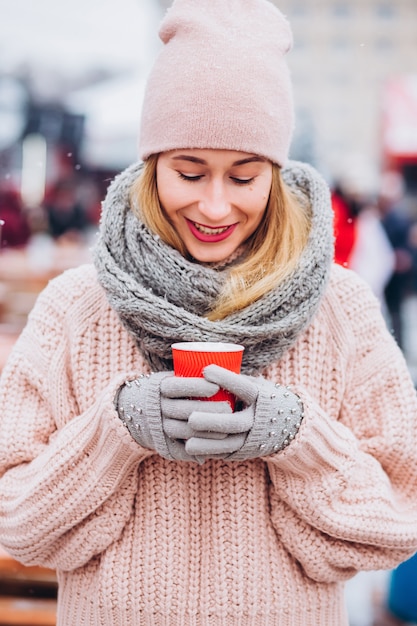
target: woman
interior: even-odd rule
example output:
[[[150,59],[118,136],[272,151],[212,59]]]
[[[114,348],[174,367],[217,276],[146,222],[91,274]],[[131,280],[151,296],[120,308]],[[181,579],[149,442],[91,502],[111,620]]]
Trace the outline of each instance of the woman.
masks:
[[[386,329],[376,301],[365,284],[350,271],[333,265],[332,213],[327,185],[310,166],[286,161],[293,125],[292,97],[285,55],[291,44],[290,28],[280,12],[265,0],[176,0],[160,28],[164,45],[151,74],[143,107],[139,148],[144,164],[132,165],[114,181],[105,200],[94,264],[66,272],[42,292],[4,371],[1,382],[0,489],[0,541],[16,559],[56,568],[59,583],[58,618],[59,626],[108,625],[347,625],[342,585],[359,570],[391,568],[417,550],[416,397],[402,355]],[[238,342],[245,346],[241,375],[210,365],[201,379],[173,377],[171,343],[190,340]],[[221,402],[207,401],[220,387],[230,390],[238,399],[234,413]]]

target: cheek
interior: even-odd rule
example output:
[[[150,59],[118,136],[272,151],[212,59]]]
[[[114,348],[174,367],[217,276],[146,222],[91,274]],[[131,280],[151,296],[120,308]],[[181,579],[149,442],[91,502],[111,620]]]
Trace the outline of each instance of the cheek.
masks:
[[[247,225],[252,232],[257,229],[263,218],[265,214],[268,197],[262,192],[257,194],[257,198],[253,193],[253,199],[249,207],[248,203],[246,211],[247,221]]]
[[[176,175],[166,168],[162,167],[157,170],[157,188],[159,199],[162,205],[168,209],[171,205],[175,204],[176,197],[178,197],[177,187],[178,179]]]
[[[176,189],[175,184],[165,183],[165,181],[161,180],[161,183],[158,187],[158,193],[160,202],[162,206],[167,214],[171,214],[179,208],[181,204],[180,193],[179,195]]]
[[[158,186],[158,193],[160,201],[166,212],[172,214],[190,204],[193,200],[191,190],[187,189],[181,181],[176,177],[169,177],[165,179],[161,178],[160,184]]]
[[[257,184],[249,186],[247,193],[247,204],[248,208],[251,207],[255,210],[264,210],[267,204],[271,188],[272,178],[268,176],[266,179],[261,180],[257,186]]]
[[[269,195],[262,190],[252,190],[249,195],[247,205],[247,210],[248,212],[254,220],[260,220],[264,214],[268,200]]]

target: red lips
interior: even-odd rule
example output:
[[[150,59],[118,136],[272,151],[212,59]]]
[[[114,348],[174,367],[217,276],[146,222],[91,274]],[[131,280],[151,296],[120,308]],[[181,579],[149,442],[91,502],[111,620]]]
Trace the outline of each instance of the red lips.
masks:
[[[188,219],[186,219],[188,225],[191,232],[195,238],[202,242],[209,243],[216,243],[224,240],[230,236],[236,227],[238,225],[236,224],[212,227],[194,222]],[[207,232],[203,232],[199,230],[196,224],[201,227],[210,231],[214,231],[211,233]],[[219,229],[225,229],[220,231],[218,233]]]

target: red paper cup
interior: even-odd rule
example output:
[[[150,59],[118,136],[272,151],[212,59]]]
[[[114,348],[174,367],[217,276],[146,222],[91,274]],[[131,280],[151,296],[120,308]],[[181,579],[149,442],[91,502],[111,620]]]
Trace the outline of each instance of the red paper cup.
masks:
[[[203,377],[203,370],[207,365],[216,364],[232,371],[236,373],[240,373],[242,359],[244,346],[238,344],[217,342],[184,342],[172,344],[172,350],[174,369],[174,375],[181,377]],[[228,401],[234,411],[235,399],[233,394],[226,390],[221,389],[207,400],[214,401]]]

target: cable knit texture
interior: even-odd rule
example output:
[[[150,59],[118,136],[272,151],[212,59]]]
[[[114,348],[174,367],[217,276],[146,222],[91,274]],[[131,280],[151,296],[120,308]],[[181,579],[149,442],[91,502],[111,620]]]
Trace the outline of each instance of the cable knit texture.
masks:
[[[291,386],[304,402],[305,416],[295,440],[281,452],[246,462],[208,461],[202,465],[169,461],[135,443],[114,410],[114,396],[125,378],[149,371],[142,354],[109,305],[92,266],[82,266],[52,281],[38,300],[2,374],[0,396],[0,542],[16,558],[27,564],[40,564],[57,569],[59,584],[58,626],[347,626],[342,583],[361,569],[390,568],[417,551],[416,455],[417,443],[416,396],[403,357],[385,327],[377,303],[365,285],[351,271],[335,266],[315,319],[286,354],[263,372],[269,380]]]

